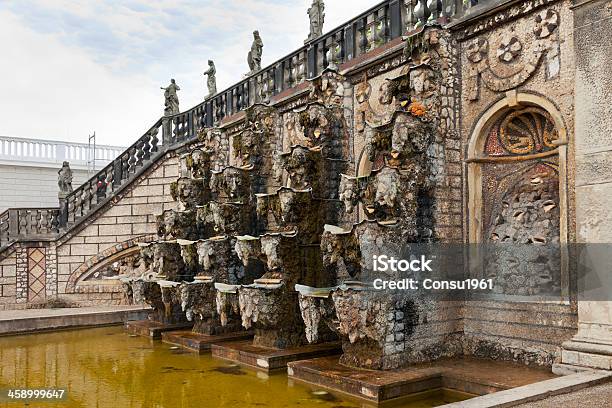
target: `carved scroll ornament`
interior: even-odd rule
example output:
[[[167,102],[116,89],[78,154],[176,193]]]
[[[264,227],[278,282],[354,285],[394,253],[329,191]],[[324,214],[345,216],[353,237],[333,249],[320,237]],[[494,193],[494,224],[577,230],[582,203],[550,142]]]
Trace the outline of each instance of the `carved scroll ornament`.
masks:
[[[481,80],[487,88],[496,92],[503,92],[517,87],[525,82],[535,73],[542,61],[543,57],[547,56],[546,67],[546,79],[551,79],[557,76],[559,72],[558,33],[559,15],[555,10],[547,9],[536,14],[532,22],[532,36],[521,39],[513,33],[507,33],[502,36],[496,49],[492,49],[490,41],[483,37],[474,39],[467,47],[468,73],[466,80],[468,100],[479,100],[480,84]],[[492,67],[493,54],[501,64],[510,68],[515,68],[511,74],[503,74]]]

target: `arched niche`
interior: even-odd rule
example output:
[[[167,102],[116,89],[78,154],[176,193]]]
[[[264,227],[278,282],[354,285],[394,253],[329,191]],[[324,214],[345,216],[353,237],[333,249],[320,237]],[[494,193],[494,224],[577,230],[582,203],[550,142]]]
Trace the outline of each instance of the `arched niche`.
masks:
[[[567,209],[567,180],[566,171],[567,149],[567,132],[562,116],[554,104],[540,96],[527,93],[508,92],[506,96],[490,107],[474,125],[467,149],[468,208],[469,243],[474,244],[490,242],[496,239],[515,239],[528,242],[535,242],[540,239],[551,239],[549,234],[539,234],[530,232],[533,236],[516,237],[493,231],[495,224],[500,222],[499,217],[522,217],[520,207],[525,204],[517,202],[526,198],[515,193],[513,198],[509,198],[513,191],[533,190],[530,194],[539,200],[539,189],[545,188],[549,191],[554,180],[554,187],[544,199],[556,201],[558,222],[551,226],[558,235],[560,250],[560,282],[562,297],[566,298],[569,286],[568,282],[566,245],[568,232]],[[480,256],[471,256],[470,262],[472,273],[485,274]],[[507,200],[515,200],[516,211],[511,214],[500,206],[508,204]],[[544,205],[538,201],[540,208]],[[529,225],[524,228],[534,228]]]
[[[85,287],[95,285],[117,285],[118,281],[101,277],[99,278],[95,275],[117,262],[119,262],[126,259],[139,256],[140,250],[138,244],[152,242],[156,240],[156,236],[151,234],[142,236],[125,241],[108,248],[94,256],[88,259],[72,272],[66,284],[65,293],[77,293],[80,287],[81,291]]]
[[[368,156],[367,148],[363,148],[360,153],[356,168],[355,175],[357,177],[367,176],[371,174],[372,168],[372,163]]]

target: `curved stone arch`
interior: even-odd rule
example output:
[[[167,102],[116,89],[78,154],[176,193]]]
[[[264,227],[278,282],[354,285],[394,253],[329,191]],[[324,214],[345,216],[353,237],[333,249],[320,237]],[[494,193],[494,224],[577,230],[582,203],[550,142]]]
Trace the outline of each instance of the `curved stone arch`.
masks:
[[[487,136],[486,131],[492,123],[511,109],[521,106],[534,106],[539,107],[548,112],[551,116],[559,133],[559,139],[558,144],[560,148],[567,145],[567,131],[565,122],[560,112],[555,104],[544,97],[533,93],[512,92],[508,92],[505,97],[491,105],[480,117],[475,123],[472,128],[466,154],[469,161],[479,157],[479,153],[484,150],[484,146]],[[558,152],[561,153],[561,148]]]
[[[559,222],[560,240],[562,246],[568,242],[567,166],[567,128],[561,113],[554,103],[538,94],[511,91],[506,93],[505,97],[494,103],[487,109],[473,125],[466,151],[468,191],[467,197],[468,223],[468,242],[473,244],[482,242],[483,232],[483,217],[481,204],[483,199],[482,178],[482,169],[485,162],[495,160],[487,160],[483,154],[490,126],[501,117],[516,108],[532,106],[542,109],[548,113],[553,121],[558,133],[557,149],[544,155],[526,155],[520,159],[527,160],[542,158],[546,156],[558,156],[559,198],[560,218]],[[567,252],[562,250],[561,255],[561,271],[563,295],[567,295],[569,285]],[[483,265],[475,264],[471,267],[478,269]]]
[[[120,259],[139,251],[138,243],[146,243],[156,241],[156,235],[144,235],[119,243],[110,247],[90,258],[83,263],[70,274],[68,281],[66,285],[65,293],[75,293],[79,284],[97,271]]]
[[[567,214],[567,178],[566,174],[567,144],[567,130],[562,115],[554,104],[544,97],[529,93],[518,93],[508,92],[506,96],[495,103],[485,111],[473,126],[466,153],[468,168],[468,201],[467,205],[469,218],[469,243],[479,243],[482,230],[481,210],[479,204],[482,200],[482,154],[488,134],[487,130],[495,121],[512,109],[521,106],[536,106],[546,111],[552,118],[558,132],[558,147],[555,152],[559,157],[559,182],[560,206],[562,210],[562,215],[560,222],[561,228],[561,243],[567,242],[567,216],[562,216]]]

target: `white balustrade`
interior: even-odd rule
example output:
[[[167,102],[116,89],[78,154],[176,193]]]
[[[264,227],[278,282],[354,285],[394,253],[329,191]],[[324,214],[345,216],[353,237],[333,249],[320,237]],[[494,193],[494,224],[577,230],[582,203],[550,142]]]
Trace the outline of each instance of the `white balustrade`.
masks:
[[[78,168],[86,168],[93,160],[93,147],[87,144],[33,139],[28,139],[0,136],[0,162],[10,162],[16,165],[27,165],[46,164],[60,166],[63,161],[69,161],[72,166]],[[99,169],[111,161],[123,152],[125,148],[114,146],[96,145],[95,154],[95,160],[96,168]]]

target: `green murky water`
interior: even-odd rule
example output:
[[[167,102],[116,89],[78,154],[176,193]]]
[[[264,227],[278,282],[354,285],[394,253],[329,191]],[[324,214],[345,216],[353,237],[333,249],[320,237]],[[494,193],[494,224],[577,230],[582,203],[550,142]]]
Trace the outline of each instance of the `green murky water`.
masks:
[[[284,374],[269,375],[232,364],[227,361],[174,349],[163,343],[127,335],[120,326],[0,338],[0,389],[13,388],[67,388],[67,400],[51,402],[32,401],[28,404],[0,402],[0,407],[87,407],[138,408],[279,407],[323,408],[370,407],[368,403],[352,400],[292,381]],[[418,400],[392,405],[396,407],[416,408],[432,407],[463,399],[460,394],[437,392]]]

